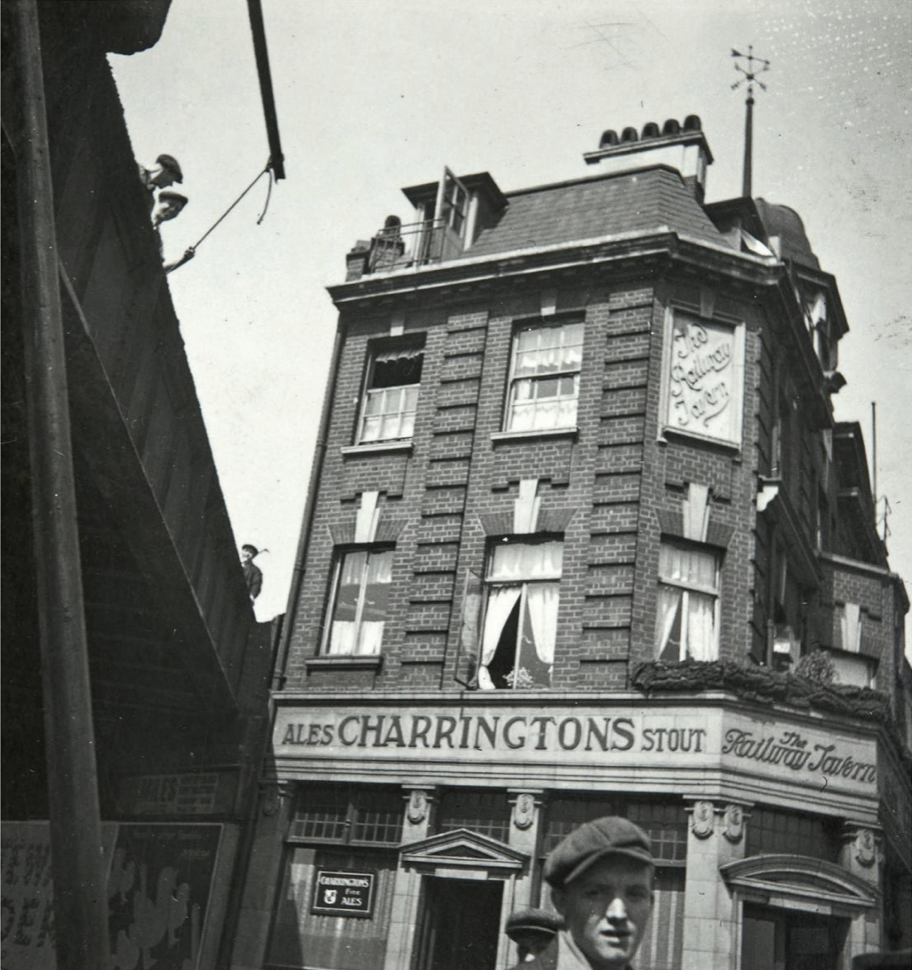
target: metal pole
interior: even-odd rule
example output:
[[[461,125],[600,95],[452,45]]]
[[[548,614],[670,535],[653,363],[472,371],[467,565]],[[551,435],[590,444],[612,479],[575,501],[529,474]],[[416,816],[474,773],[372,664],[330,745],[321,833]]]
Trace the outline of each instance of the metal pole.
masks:
[[[752,90],[749,86],[746,104],[745,145],[743,176],[742,197],[751,199],[752,193],[752,116],[754,101]]]
[[[248,10],[252,33],[255,56],[261,91],[270,155],[270,166],[277,181],[285,178],[284,161],[280,140],[277,115],[269,62],[261,0],[248,0]]]
[[[59,970],[103,970],[109,963],[107,900],[98,796],[69,415],[63,329],[59,289],[53,188],[51,175],[37,0],[17,0],[15,5],[16,59],[22,86],[22,129],[18,138],[26,383],[28,390],[29,438],[42,669],[57,960]]]
[[[877,532],[878,524],[878,491],[877,448],[877,431],[876,402],[871,402],[872,424],[872,485],[874,509],[874,523],[875,533]]]

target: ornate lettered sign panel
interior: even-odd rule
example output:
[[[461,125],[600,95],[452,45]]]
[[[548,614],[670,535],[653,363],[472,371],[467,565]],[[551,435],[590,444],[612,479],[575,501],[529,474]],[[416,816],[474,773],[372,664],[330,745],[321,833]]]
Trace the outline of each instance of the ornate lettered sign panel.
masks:
[[[663,426],[665,430],[692,435],[735,446],[741,446],[741,432],[743,390],[744,326],[717,321],[710,321],[676,310],[668,313],[666,328],[666,351],[663,378]]]
[[[570,782],[598,774],[603,780],[620,779],[630,783],[688,785],[699,791],[708,776],[723,773],[736,793],[748,800],[761,793],[815,802],[820,797],[876,799],[878,786],[874,740],[825,721],[757,717],[720,705],[681,705],[649,710],[630,701],[596,705],[496,706],[486,701],[454,708],[435,704],[338,706],[280,707],[274,724],[273,745],[278,771],[338,774],[339,770],[412,774],[420,764],[422,777],[469,780],[484,783],[493,777],[544,787],[559,776]]]

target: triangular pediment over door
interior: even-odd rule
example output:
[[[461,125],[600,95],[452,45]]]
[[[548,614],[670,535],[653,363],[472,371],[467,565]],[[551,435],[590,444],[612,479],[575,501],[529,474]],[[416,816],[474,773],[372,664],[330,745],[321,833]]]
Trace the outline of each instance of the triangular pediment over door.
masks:
[[[460,869],[477,872],[485,871],[490,875],[499,874],[503,876],[523,871],[529,863],[529,856],[500,841],[463,828],[433,836],[423,840],[403,846],[400,851],[403,867],[419,869],[426,872],[439,868],[451,871]]]

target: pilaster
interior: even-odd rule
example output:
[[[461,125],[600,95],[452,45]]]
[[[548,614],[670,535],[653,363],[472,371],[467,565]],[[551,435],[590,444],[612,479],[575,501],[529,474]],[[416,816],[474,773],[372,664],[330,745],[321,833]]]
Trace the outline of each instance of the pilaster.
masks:
[[[746,813],[744,804],[697,799],[686,809],[689,815],[682,970],[704,970],[708,967],[731,968],[738,966],[739,921],[740,917],[736,901],[719,873],[721,865],[744,858]]]
[[[883,862],[880,832],[857,822],[846,820],[840,834],[839,864],[846,870],[872,884],[878,897],[878,907],[851,920],[846,944],[843,948],[844,961],[839,966],[839,970],[848,970],[851,966],[850,954],[877,952],[882,948],[882,925],[881,870]]]
[[[534,865],[539,844],[543,791],[538,789],[507,789],[508,799],[512,807],[507,844],[529,856],[529,862],[525,871],[505,883],[500,926],[504,926],[509,915],[514,911],[532,906],[532,894],[534,883]],[[497,964],[498,968],[512,966],[518,958],[513,943],[501,933]]]
[[[412,945],[417,936],[418,905],[421,886],[421,875],[400,866],[395,875],[395,879],[384,970],[399,970],[410,965]],[[410,844],[427,838],[431,830],[432,814],[436,798],[436,789],[432,786],[403,785],[403,796],[406,802],[402,836],[402,844]]]

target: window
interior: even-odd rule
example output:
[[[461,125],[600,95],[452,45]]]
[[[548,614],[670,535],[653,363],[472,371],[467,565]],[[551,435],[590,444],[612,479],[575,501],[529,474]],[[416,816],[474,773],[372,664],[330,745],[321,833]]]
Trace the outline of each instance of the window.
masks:
[[[423,349],[413,347],[379,351],[374,354],[370,365],[359,425],[358,443],[363,444],[411,439],[413,433],[418,401],[423,358]]]
[[[478,683],[482,689],[522,689],[549,685],[556,635],[563,542],[552,540],[533,543],[503,542],[495,546],[489,559],[486,578],[487,595]]]
[[[658,659],[672,662],[689,658],[700,660],[715,660],[718,655],[718,626],[717,622],[719,567],[717,554],[708,550],[663,542],[660,548],[659,577],[659,599],[656,630]]]
[[[398,844],[401,839],[405,803],[401,791],[367,787],[358,791],[342,785],[312,787],[299,799],[291,825],[290,838],[294,840],[344,843]]]
[[[504,842],[509,839],[510,815],[510,807],[505,793],[501,791],[452,789],[443,793],[440,803],[436,828],[439,833],[465,828]]]
[[[571,428],[576,426],[583,343],[584,323],[577,322],[551,326],[531,326],[520,329],[514,334],[506,422],[506,431],[524,431]]]
[[[385,624],[392,567],[393,549],[379,550],[354,550],[342,553],[337,561],[327,643],[325,652],[332,655],[362,655],[379,653]]]
[[[461,181],[446,168],[440,184],[437,218],[458,236],[462,237],[467,215],[469,200],[469,193]]]
[[[623,814],[623,806],[613,799],[601,797],[591,797],[571,796],[566,798],[553,797],[548,800],[545,812],[545,821],[542,848],[542,860],[567,836],[585,822],[604,816]]]
[[[542,847],[543,857],[555,848],[560,841],[585,822],[606,815],[618,815],[628,818],[647,832],[652,844],[652,850],[659,867],[685,865],[687,850],[687,816],[682,802],[655,802],[625,801],[609,797],[551,797],[547,806]]]
[[[646,831],[652,843],[652,850],[658,865],[683,865],[686,860],[688,835],[687,817],[682,804],[667,802],[629,802],[626,808],[626,816]]]
[[[746,855],[773,854],[797,854],[833,862],[837,861],[839,848],[833,825],[821,817],[811,816],[756,806],[751,809],[746,829]]]

